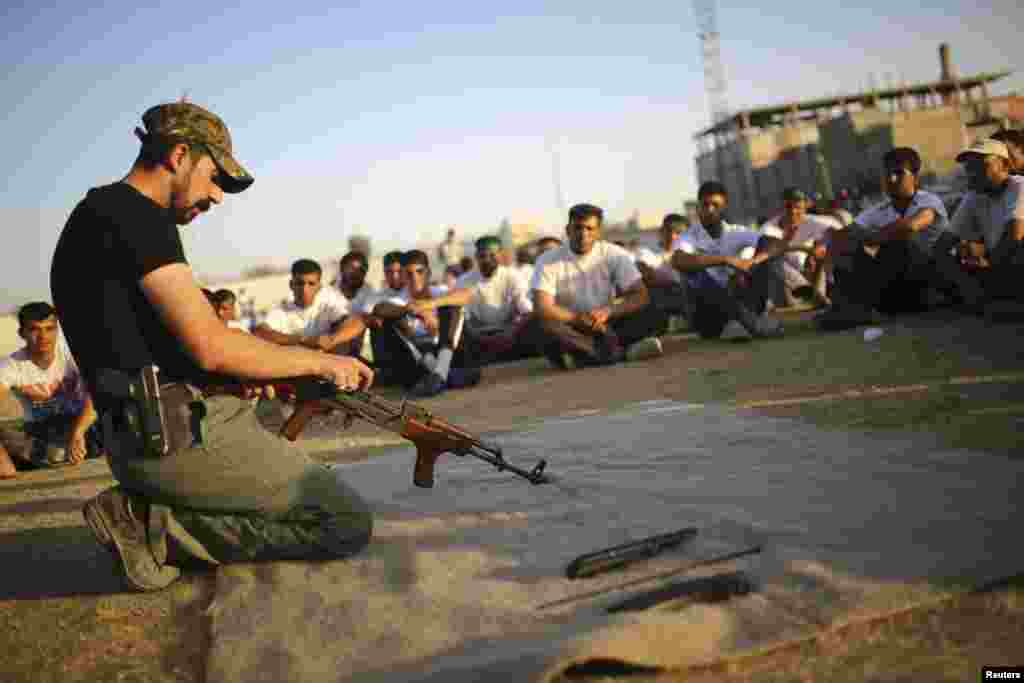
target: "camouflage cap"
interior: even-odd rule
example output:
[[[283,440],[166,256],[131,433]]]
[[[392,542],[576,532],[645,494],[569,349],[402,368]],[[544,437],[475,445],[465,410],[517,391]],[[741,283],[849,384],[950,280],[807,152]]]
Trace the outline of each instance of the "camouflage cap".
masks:
[[[188,102],[175,102],[152,107],[143,114],[142,119],[148,134],[172,138],[178,138],[203,145],[207,150],[221,172],[217,183],[226,193],[238,193],[249,187],[255,181],[251,174],[243,168],[233,156],[231,136],[225,124],[218,116],[199,106]]]

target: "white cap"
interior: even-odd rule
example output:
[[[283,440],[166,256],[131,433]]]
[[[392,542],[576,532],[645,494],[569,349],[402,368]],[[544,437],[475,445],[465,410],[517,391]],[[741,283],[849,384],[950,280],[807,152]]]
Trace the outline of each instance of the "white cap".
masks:
[[[977,141],[971,146],[960,153],[956,158],[956,162],[964,162],[969,155],[991,156],[995,156],[1010,160],[1010,155],[1008,149],[1005,143],[991,138],[986,138]]]

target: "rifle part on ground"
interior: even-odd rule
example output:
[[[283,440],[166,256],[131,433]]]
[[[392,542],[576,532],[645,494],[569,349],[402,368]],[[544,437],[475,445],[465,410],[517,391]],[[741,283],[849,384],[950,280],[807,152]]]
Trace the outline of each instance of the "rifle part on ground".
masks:
[[[265,383],[271,385],[279,398],[295,401],[295,411],[282,427],[281,434],[291,441],[296,440],[311,418],[326,408],[339,410],[348,415],[372,423],[383,429],[396,433],[412,442],[417,450],[413,481],[416,486],[430,489],[434,482],[434,469],[437,458],[447,452],[462,456],[469,455],[493,465],[499,472],[507,470],[535,484],[547,483],[549,479],[543,474],[547,462],[541,459],[532,470],[527,471],[509,463],[504,459],[501,448],[432,414],[421,406],[405,401],[396,404],[366,390],[342,391],[331,383],[314,377],[302,377]],[[227,393],[237,395],[251,395],[252,385],[239,384],[226,387],[211,387],[206,390],[207,394]]]
[[[536,609],[540,610],[563,605],[620,590],[651,581],[667,578],[698,568],[730,561],[762,552],[762,546],[754,546],[742,550],[692,561],[674,569],[637,578],[618,584],[552,601],[538,605]]]
[[[694,527],[688,527],[677,531],[648,537],[620,545],[582,555],[571,561],[566,570],[566,576],[570,579],[584,578],[623,567],[633,562],[652,557],[665,550],[679,545],[697,535],[698,529]]]

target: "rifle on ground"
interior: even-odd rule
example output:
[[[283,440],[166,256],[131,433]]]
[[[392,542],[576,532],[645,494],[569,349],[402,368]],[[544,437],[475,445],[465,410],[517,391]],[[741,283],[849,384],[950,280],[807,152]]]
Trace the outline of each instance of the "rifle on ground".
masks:
[[[314,377],[302,377],[261,383],[272,387],[279,398],[295,402],[295,410],[282,427],[281,435],[294,442],[314,415],[337,409],[354,418],[361,419],[398,434],[416,445],[417,454],[414,469],[413,482],[417,487],[432,488],[434,481],[434,467],[439,456],[447,452],[462,456],[469,455],[493,465],[499,472],[507,470],[535,484],[548,483],[549,479],[543,473],[547,462],[541,459],[532,470],[527,471],[509,463],[504,459],[501,448],[434,415],[422,407],[404,400],[400,403],[391,402],[366,390],[343,391],[330,382]],[[251,396],[253,387],[262,385],[254,383],[204,388],[206,395],[225,394]]]
[[[653,536],[582,555],[576,558],[567,566],[566,573],[567,578],[572,579],[591,577],[601,573],[624,567],[633,562],[653,557],[663,551],[677,546],[697,535],[698,529],[693,526],[677,531]]]
[[[762,546],[754,546],[737,551],[715,556],[694,560],[674,569],[644,576],[600,589],[595,590],[540,604],[535,608],[541,610],[566,604],[606,594],[613,591],[620,590],[651,581],[669,578],[698,568],[727,562],[762,552]]]

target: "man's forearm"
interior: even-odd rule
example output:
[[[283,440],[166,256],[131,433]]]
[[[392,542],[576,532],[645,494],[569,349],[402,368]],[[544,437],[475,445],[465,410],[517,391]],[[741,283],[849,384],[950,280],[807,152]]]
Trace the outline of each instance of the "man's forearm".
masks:
[[[429,300],[430,305],[435,309],[446,306],[464,306],[470,303],[474,297],[474,290],[470,289],[460,289],[446,295]]]
[[[688,254],[681,251],[676,251],[672,257],[672,265],[675,269],[685,273],[693,272],[713,267],[729,265],[730,259],[729,257],[720,256]]]
[[[649,296],[646,287],[631,291],[626,292],[621,302],[614,304],[609,307],[609,317],[613,319],[619,318],[631,315],[641,310],[649,304]]]
[[[88,397],[80,414],[75,417],[72,424],[72,431],[76,433],[84,434],[96,421],[98,417],[91,397]]]
[[[544,305],[535,305],[535,310],[541,319],[569,323],[575,322],[578,318],[577,314],[566,308],[554,303]]]
[[[345,319],[336,331],[328,337],[327,347],[332,349],[340,345],[351,341],[364,333],[367,327],[361,315],[351,315]]]
[[[254,335],[269,342],[282,346],[292,346],[303,345],[305,337],[301,335],[297,335],[282,333],[272,329],[263,324],[255,328],[253,332]]]

